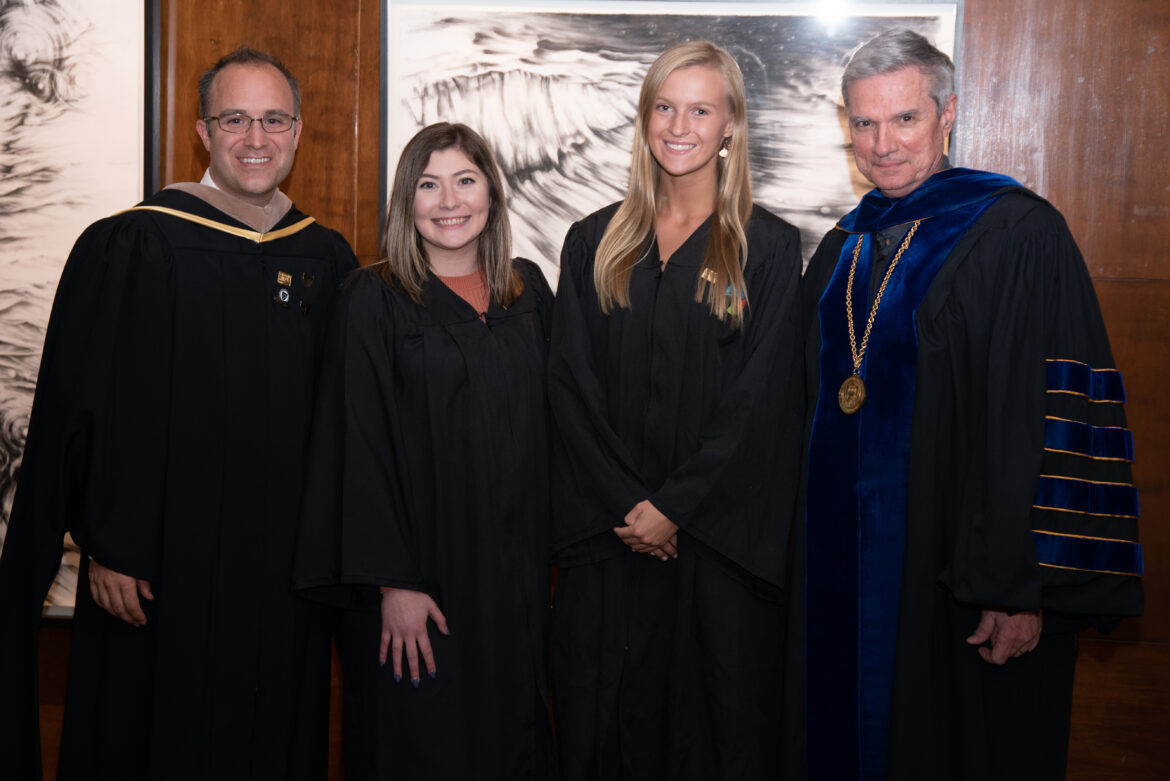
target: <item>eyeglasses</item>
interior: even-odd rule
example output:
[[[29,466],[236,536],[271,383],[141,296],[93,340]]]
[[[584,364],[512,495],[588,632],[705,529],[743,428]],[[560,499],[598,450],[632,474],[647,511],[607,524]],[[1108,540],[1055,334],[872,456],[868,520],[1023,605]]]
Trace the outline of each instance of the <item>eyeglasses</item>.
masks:
[[[292,129],[298,118],[284,113],[272,112],[259,118],[255,118],[243,113],[232,113],[215,116],[203,117],[205,123],[214,120],[223,131],[236,134],[243,134],[249,132],[253,122],[260,122],[261,129],[266,133],[272,134],[286,132]]]

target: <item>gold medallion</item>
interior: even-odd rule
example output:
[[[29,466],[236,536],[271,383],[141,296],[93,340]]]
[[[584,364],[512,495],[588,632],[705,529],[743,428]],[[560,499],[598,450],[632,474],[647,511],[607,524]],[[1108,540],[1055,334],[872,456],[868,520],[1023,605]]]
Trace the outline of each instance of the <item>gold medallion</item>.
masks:
[[[866,398],[866,389],[864,383],[858,375],[851,375],[842,384],[838,393],[838,402],[841,409],[844,413],[850,415],[856,413],[862,406]]]
[[[909,246],[922,220],[917,220],[911,226],[897,251],[889,263],[884,276],[871,304],[860,346],[858,348],[855,331],[852,298],[853,287],[864,236],[859,236],[853,251],[851,264],[845,291],[845,303],[848,335],[854,369],[854,373],[843,382],[838,393],[838,405],[844,413],[850,415],[856,413],[864,403],[866,398],[866,386],[860,377],[863,362],[874,321],[885,290],[900,259]]]

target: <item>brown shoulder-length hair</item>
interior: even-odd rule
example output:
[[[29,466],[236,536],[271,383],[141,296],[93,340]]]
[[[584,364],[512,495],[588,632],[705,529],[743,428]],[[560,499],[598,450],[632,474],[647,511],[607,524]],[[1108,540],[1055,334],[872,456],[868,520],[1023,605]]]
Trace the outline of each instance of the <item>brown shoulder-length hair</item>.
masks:
[[[649,250],[654,237],[660,167],[650,151],[648,139],[649,122],[660,91],[668,75],[681,68],[704,66],[713,68],[723,75],[732,115],[732,134],[727,143],[728,157],[717,157],[717,188],[714,212],[694,300],[707,303],[714,316],[742,328],[747,293],[743,270],[748,255],[745,228],[753,209],[748,158],[747,109],[742,73],[730,53],[704,40],[676,44],[661,54],[649,68],[641,87],[635,128],[627,194],[603,236],[595,256],[594,281],[602,311],[609,313],[615,305],[629,308],[629,280],[634,266]]]
[[[424,127],[405,146],[398,162],[386,212],[384,232],[380,246],[378,262],[372,267],[387,283],[406,292],[416,304],[423,305],[422,292],[427,281],[428,262],[422,240],[414,221],[414,204],[418,183],[434,152],[455,148],[463,152],[485,176],[489,190],[489,210],[485,227],[478,239],[478,263],[485,274],[490,297],[498,306],[509,306],[523,291],[523,282],[511,264],[511,237],[502,176],[490,149],[482,137],[466,125],[443,122]]]

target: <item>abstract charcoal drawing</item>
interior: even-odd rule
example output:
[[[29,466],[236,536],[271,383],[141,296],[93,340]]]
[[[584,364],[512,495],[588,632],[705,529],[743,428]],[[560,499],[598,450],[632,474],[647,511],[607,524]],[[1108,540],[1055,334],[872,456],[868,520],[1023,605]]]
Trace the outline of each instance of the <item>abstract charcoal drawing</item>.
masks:
[[[646,68],[662,50],[681,40],[708,39],[732,53],[743,71],[748,95],[754,196],[758,202],[801,228],[807,257],[825,232],[869,189],[852,167],[839,100],[839,78],[845,57],[856,44],[890,27],[909,27],[931,38],[943,51],[954,51],[954,4],[863,5],[858,14],[829,19],[781,5],[641,2],[565,4],[564,9],[429,5],[391,2],[386,15],[386,127],[388,171],[392,172],[403,144],[420,128],[437,120],[460,121],[480,130],[497,154],[509,186],[515,253],[537,261],[554,280],[561,244],[569,224],[624,195],[638,90]]]
[[[0,542],[2,546],[18,477],[44,334],[58,277],[73,240],[91,222],[140,199],[142,178],[143,0],[0,0]],[[71,607],[76,579],[76,549],[69,545],[61,573],[48,598],[50,607]]]

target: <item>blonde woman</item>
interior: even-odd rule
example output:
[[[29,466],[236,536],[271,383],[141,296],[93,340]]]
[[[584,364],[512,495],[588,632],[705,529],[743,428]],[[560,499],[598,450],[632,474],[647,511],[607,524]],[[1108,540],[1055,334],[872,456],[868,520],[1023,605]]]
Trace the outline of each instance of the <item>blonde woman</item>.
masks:
[[[778,772],[781,646],[781,585],[798,478],[803,409],[797,293],[801,264],[797,229],[752,203],[748,164],[747,114],[742,75],[728,53],[704,41],[672,46],[652,64],[641,87],[627,197],[573,225],[564,245],[550,352],[550,398],[554,419],[554,561],[560,566],[553,616],[553,686],[564,779],[764,779]]]
[[[548,471],[545,386],[547,331],[553,296],[535,264],[510,258],[509,226],[500,172],[483,138],[464,125],[441,123],[423,128],[405,147],[396,170],[380,261],[354,274],[343,290],[326,351],[310,457],[296,574],[297,585],[311,595],[345,605],[337,644],[345,683],[345,762],[347,779],[492,779],[503,781],[548,779],[555,776],[544,659],[546,650]]]

